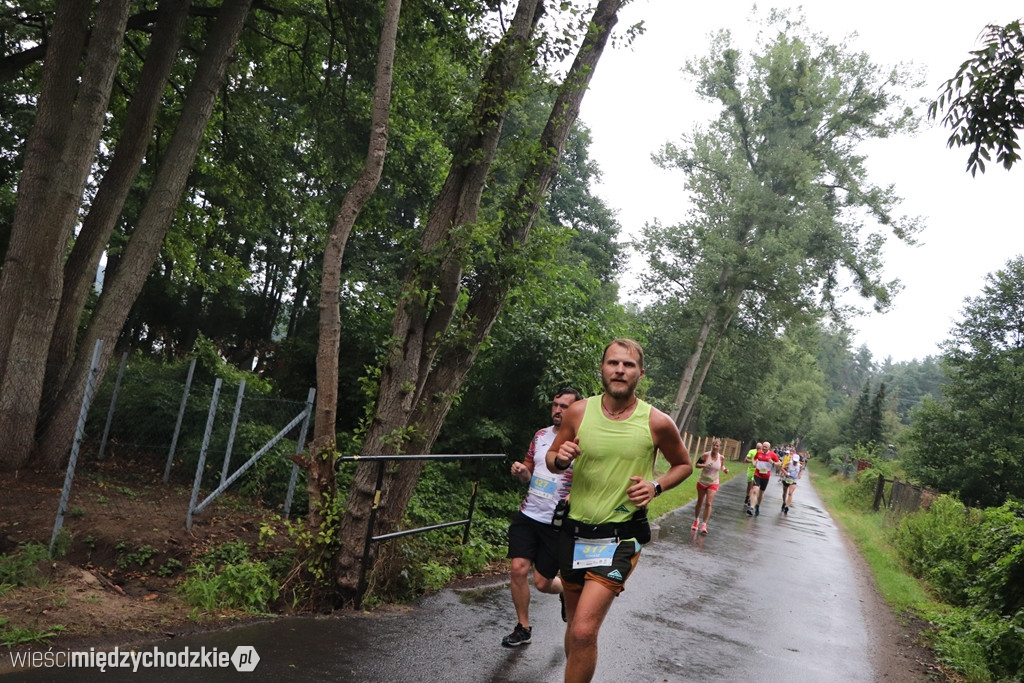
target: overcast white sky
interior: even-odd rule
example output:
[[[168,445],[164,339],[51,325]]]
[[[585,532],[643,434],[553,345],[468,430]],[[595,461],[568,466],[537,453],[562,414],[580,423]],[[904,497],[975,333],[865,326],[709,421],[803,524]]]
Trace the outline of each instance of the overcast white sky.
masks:
[[[1024,186],[1024,162],[1008,172],[996,165],[973,178],[966,171],[967,149],[946,147],[949,130],[929,122],[915,138],[882,141],[867,149],[872,180],[880,185],[894,184],[905,214],[920,216],[925,227],[915,248],[889,244],[885,279],[899,278],[905,286],[886,315],[872,314],[853,320],[855,348],[866,344],[878,363],[890,356],[896,363],[938,354],[937,344],[947,338],[966,297],[979,295],[985,275],[1003,266],[1008,259],[1024,252],[1024,218],[1019,197]],[[667,141],[675,142],[710,115],[680,71],[685,59],[706,54],[709,33],[725,27],[733,32],[735,46],[748,50],[750,0],[716,0],[706,3],[677,0],[636,0],[621,12],[617,33],[643,18],[647,31],[629,48],[606,49],[583,104],[580,119],[593,131],[592,157],[600,164],[604,180],[595,190],[616,211],[626,239],[657,218],[664,225],[682,221],[687,207],[682,192],[683,174],[657,169],[650,157]],[[979,43],[978,37],[986,23],[1005,24],[1024,15],[1024,5],[1004,0],[983,0],[942,7],[905,0],[863,0],[854,5],[825,1],[759,3],[762,17],[772,7],[803,7],[809,28],[866,53],[878,64],[910,63],[923,70],[927,85],[917,96],[931,98]],[[623,298],[635,299],[629,277],[621,286]]]

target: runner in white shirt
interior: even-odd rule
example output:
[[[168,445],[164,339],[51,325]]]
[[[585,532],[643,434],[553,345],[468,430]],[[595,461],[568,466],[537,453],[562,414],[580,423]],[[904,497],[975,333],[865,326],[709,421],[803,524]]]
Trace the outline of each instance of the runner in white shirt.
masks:
[[[725,463],[724,454],[720,452],[721,442],[718,438],[712,440],[711,450],[704,453],[697,461],[695,465],[701,471],[696,485],[697,491],[697,499],[694,512],[694,519],[691,530],[695,532],[699,531],[703,536],[708,534],[707,523],[711,516],[713,500],[719,488],[719,476],[721,472],[729,473]],[[703,511],[703,523],[699,520]]]
[[[782,513],[788,514],[792,501],[793,494],[796,488],[798,480],[802,473],[802,459],[798,453],[793,453],[787,456],[782,466],[782,476],[783,494]]]
[[[572,477],[572,468],[564,472],[552,472],[547,466],[545,457],[561,424],[562,414],[571,404],[582,397],[576,389],[564,388],[554,395],[551,411],[553,424],[537,432],[532,440],[524,461],[512,463],[511,474],[524,482],[529,482],[529,490],[509,528],[507,557],[511,559],[510,589],[518,622],[513,632],[502,639],[502,646],[513,647],[528,644],[532,641],[532,629],[529,618],[530,589],[529,574],[532,565],[535,586],[541,592],[562,595],[562,583],[558,577],[557,530],[551,524],[556,504],[568,495]],[[564,600],[561,615],[565,619]]]

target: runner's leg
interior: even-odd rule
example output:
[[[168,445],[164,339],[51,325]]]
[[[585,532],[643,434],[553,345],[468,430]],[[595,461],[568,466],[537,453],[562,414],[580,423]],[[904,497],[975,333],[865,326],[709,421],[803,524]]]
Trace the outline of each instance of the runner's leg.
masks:
[[[607,587],[596,581],[587,580],[581,593],[576,594],[576,603],[573,607],[573,615],[569,621],[566,634],[566,644],[567,660],[564,679],[566,683],[588,683],[593,677],[596,668],[598,652],[597,643],[599,630],[615,597],[614,593]],[[574,592],[569,590],[567,597]]]
[[[530,589],[528,578],[529,571],[532,563],[528,558],[513,558],[511,563],[510,582],[510,589],[518,621],[525,629],[530,627],[529,615]]]

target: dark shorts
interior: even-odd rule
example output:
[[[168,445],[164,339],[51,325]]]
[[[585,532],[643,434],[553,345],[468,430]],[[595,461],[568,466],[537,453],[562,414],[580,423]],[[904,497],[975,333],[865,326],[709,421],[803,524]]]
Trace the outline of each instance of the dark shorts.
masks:
[[[763,477],[754,476],[754,485],[759,488],[763,491],[767,488],[770,478],[770,477]]]
[[[559,533],[559,569],[565,590],[581,590],[586,580],[596,581],[604,585],[616,595],[623,591],[625,582],[636,566],[642,546],[636,539],[621,539],[615,549],[611,564],[607,566],[599,566],[576,569],[572,568],[576,540],[570,532]]]
[[[539,522],[527,516],[521,512],[517,512],[508,529],[508,558],[524,558],[532,560],[536,572],[549,579],[556,578],[558,570],[558,531],[550,525]]]
[[[797,481],[796,479],[792,478],[783,478],[782,481],[783,486],[786,487],[796,485]]]

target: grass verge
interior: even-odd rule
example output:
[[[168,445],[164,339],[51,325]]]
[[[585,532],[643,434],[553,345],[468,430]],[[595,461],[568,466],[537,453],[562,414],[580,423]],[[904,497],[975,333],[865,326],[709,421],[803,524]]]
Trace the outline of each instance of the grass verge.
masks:
[[[831,516],[855,545],[869,566],[879,592],[898,616],[910,611],[920,616],[943,610],[942,604],[932,599],[923,585],[903,569],[895,549],[889,542],[889,524],[884,513],[866,513],[860,509],[852,506],[844,499],[843,492],[851,481],[829,475],[825,465],[816,461],[810,461],[809,466],[815,488]]]

